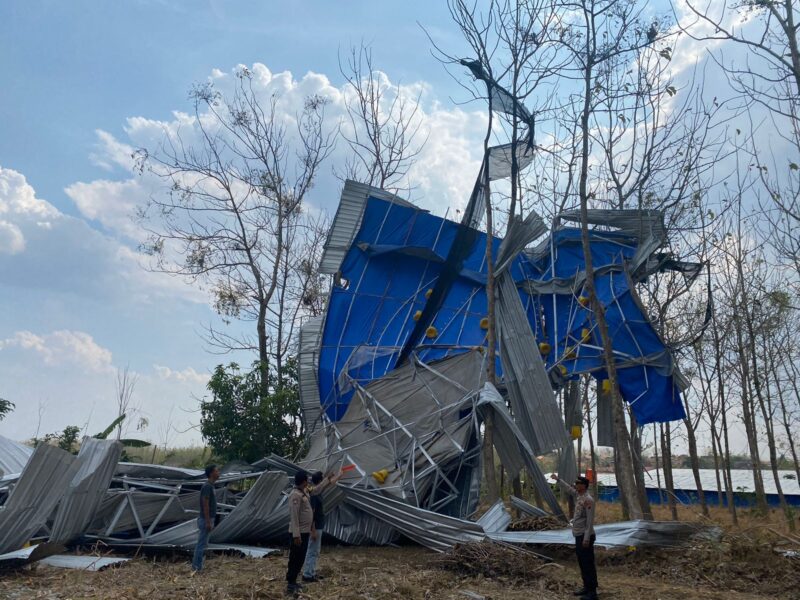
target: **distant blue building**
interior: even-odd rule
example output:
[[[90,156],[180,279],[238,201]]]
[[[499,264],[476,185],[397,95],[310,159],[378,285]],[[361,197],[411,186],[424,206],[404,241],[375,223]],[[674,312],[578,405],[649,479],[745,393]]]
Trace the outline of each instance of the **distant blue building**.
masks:
[[[745,469],[732,469],[731,474],[735,505],[745,507],[755,505],[754,479],[752,471]],[[675,496],[678,502],[684,504],[700,503],[693,471],[689,469],[673,469],[673,477]],[[712,505],[719,504],[721,495],[723,504],[727,507],[727,500],[722,472],[720,472],[721,491],[718,487],[716,471],[712,469],[700,469],[700,479],[707,503]],[[668,500],[664,475],[662,469],[653,469],[646,472],[646,491],[651,504],[666,504]],[[794,471],[783,470],[778,472],[781,488],[788,504],[794,506],[800,507],[800,484]],[[600,500],[616,502],[619,498],[619,491],[614,473],[599,473],[598,478],[599,487],[598,495]],[[762,476],[767,497],[767,501],[770,506],[779,506],[779,498],[772,470],[762,470]]]

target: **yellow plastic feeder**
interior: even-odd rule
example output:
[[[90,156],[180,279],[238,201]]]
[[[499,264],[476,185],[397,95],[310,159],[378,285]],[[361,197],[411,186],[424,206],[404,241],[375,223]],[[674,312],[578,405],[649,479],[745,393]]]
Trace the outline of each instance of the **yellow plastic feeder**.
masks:
[[[433,292],[433,290],[434,289],[430,288],[425,292],[425,298],[428,299],[430,298]]]
[[[382,469],[372,473],[372,477],[380,484],[383,484],[387,478],[389,474],[388,469]]]
[[[541,342],[540,344],[539,342],[539,350],[541,354],[546,355],[550,353],[551,351],[551,347],[549,343],[545,342]]]
[[[418,310],[414,313],[413,318],[414,321],[419,321],[422,315],[422,311],[420,310]]]
[[[488,329],[489,325],[489,321],[488,317],[483,317],[480,321],[480,325],[481,329],[486,330]]]
[[[578,297],[578,302],[581,306],[585,307],[589,305],[590,301],[589,297],[583,296]]]
[[[582,342],[586,342],[590,340],[591,334],[590,330],[587,328],[583,328],[581,332]]]
[[[602,392],[607,394],[611,392],[611,383],[609,379],[604,379],[601,384],[602,390]]]
[[[574,440],[580,439],[582,436],[582,427],[580,426],[575,425],[571,427],[571,438]]]
[[[559,369],[562,376],[566,376],[568,372],[567,368],[563,365],[559,365]]]
[[[433,339],[437,337],[438,335],[438,330],[433,326],[429,326],[426,330],[426,337],[429,339]]]

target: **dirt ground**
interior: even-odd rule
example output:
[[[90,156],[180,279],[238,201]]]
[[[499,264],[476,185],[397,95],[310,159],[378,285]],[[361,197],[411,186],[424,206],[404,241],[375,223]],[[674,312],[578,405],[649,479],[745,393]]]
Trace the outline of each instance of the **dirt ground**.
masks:
[[[415,546],[370,548],[325,546],[323,550],[321,573],[327,577],[323,583],[308,585],[300,598],[385,600],[392,599],[542,599],[571,598],[579,579],[577,570],[566,554],[554,563],[544,564],[535,559],[524,564],[524,572],[508,574],[459,573],[439,566],[439,555]],[[261,560],[226,556],[210,557],[203,572],[192,578],[187,557],[137,558],[122,566],[94,573],[60,569],[39,565],[0,577],[0,598],[12,600],[31,599],[137,599],[146,598],[215,600],[283,598],[286,557],[281,553]],[[598,553],[601,598],[625,600],[660,599],[800,599],[800,562],[777,555],[765,557],[759,554],[750,560],[719,562],[720,557],[701,548],[669,552],[619,551]],[[508,550],[506,562],[523,562],[531,557]]]
[[[680,507],[679,519],[720,526],[725,533],[720,543],[700,543],[674,550],[621,549],[596,551],[601,599],[652,600],[692,599],[715,600],[775,599],[800,600],[800,559],[783,556],[779,551],[800,550],[797,534],[789,529],[782,514],[776,511],[766,515],[740,510],[738,525],[733,525],[725,509],[712,507],[710,519],[698,514],[698,507]],[[412,599],[497,600],[573,598],[571,592],[580,586],[579,575],[570,547],[536,548],[556,559],[549,563],[528,553],[495,545],[455,549],[450,555],[440,555],[417,546],[383,547],[325,546],[321,560],[323,583],[308,585],[301,597],[307,600],[359,599],[364,600]],[[204,572],[192,578],[188,556],[138,557],[121,566],[98,572],[84,572],[37,565],[17,572],[0,574],[0,600],[55,599],[138,599],[149,598],[185,600],[272,599],[284,598],[286,558],[283,552],[260,560],[218,555],[209,557]],[[619,505],[598,502],[597,522],[620,521]],[[655,507],[655,519],[668,520],[670,515],[664,507]]]

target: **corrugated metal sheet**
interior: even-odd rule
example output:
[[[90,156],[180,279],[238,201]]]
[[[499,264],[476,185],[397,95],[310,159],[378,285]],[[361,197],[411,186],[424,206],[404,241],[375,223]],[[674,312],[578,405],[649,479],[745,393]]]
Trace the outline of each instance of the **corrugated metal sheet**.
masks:
[[[548,513],[542,509],[531,504],[511,494],[510,498],[510,502],[514,508],[529,516],[540,517],[548,516]]]
[[[84,438],[77,458],[78,470],[65,492],[64,496],[61,500],[51,528],[50,542],[66,543],[83,534],[93,519],[96,512],[104,499],[122,451],[122,446],[118,441]]]
[[[16,474],[21,473],[33,452],[33,449],[29,447],[2,436],[0,436],[0,476],[8,474]]]
[[[43,527],[61,499],[79,467],[76,457],[58,448],[43,444],[36,448],[6,502],[0,511],[0,554],[19,549]]]
[[[510,524],[512,519],[510,514],[506,509],[503,501],[500,499],[485,513],[477,520],[477,524],[481,526],[485,532],[501,532],[506,530]]]
[[[119,463],[115,474],[122,477],[128,477],[138,479],[190,480],[204,478],[204,471],[201,470],[150,464],[130,463]]]
[[[482,528],[476,523],[443,515],[406,504],[398,500],[392,499],[375,492],[344,487],[346,501],[350,504],[386,523],[404,535],[420,544],[439,552],[445,551],[457,543],[480,542],[487,536]]]
[[[563,447],[569,442],[565,425],[552,390],[551,383],[515,284],[510,273],[504,273],[498,281],[497,323],[498,327],[498,337],[506,381],[510,383],[508,390],[515,419],[532,450],[538,454]]]
[[[596,540],[595,544],[602,547],[679,546],[685,544],[696,536],[707,538],[719,537],[720,532],[719,528],[700,525],[694,523],[647,521],[628,521],[595,526]],[[575,539],[570,528],[559,530],[524,532],[508,532],[490,533],[486,536],[495,541],[517,544],[542,544],[575,545]]]
[[[360,226],[367,197],[373,197],[394,202],[404,206],[414,206],[395,195],[380,189],[350,180],[346,180],[339,205],[325,245],[319,271],[325,274],[335,274],[340,268],[341,263],[349,249]]]
[[[480,399],[478,405],[481,411],[493,410],[495,433],[493,441],[501,461],[511,473],[518,473],[523,467],[527,468],[531,476],[531,481],[536,488],[542,498],[557,516],[564,517],[563,511],[557,500],[521,431],[509,413],[502,397],[493,385],[486,383],[480,393]]]
[[[234,508],[211,533],[210,541],[214,543],[231,542],[262,539],[267,537],[271,532],[273,525],[270,517],[280,503],[283,491],[287,488],[289,481],[286,474],[277,472],[265,472],[259,478],[254,485]]]
[[[281,553],[282,549],[232,544],[208,544],[208,550],[210,551],[231,552],[241,554],[250,558],[262,558],[274,554]]]
[[[48,557],[42,560],[41,563],[53,567],[79,570],[92,571],[94,572],[102,570],[110,566],[120,565],[129,562],[130,558],[118,557],[79,555],[61,554]]]
[[[305,427],[306,434],[311,435],[321,424],[321,409],[318,382],[318,371],[320,347],[324,322],[324,316],[318,316],[306,321],[301,328],[300,332],[298,362],[298,370],[299,388],[302,416]]]

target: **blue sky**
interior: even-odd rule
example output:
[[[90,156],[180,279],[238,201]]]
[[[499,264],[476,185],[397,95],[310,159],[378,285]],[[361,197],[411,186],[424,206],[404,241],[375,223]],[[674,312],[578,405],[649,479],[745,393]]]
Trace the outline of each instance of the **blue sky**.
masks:
[[[172,278],[146,271],[136,247],[141,238],[129,215],[156,188],[132,172],[129,155],[138,146],[152,144],[192,109],[186,95],[193,83],[211,80],[224,89],[237,65],[243,64],[257,72],[263,93],[278,92],[297,107],[306,93],[321,93],[331,98],[330,118],[341,117],[343,84],[336,55],[363,40],[372,47],[374,63],[394,86],[399,83],[420,96],[427,144],[414,170],[415,201],[441,214],[464,204],[477,171],[485,121],[485,106],[459,104],[466,96],[433,55],[422,24],[441,45],[457,54],[465,50],[444,2],[331,2],[201,1],[131,0],[127,2],[34,0],[0,1],[0,184],[0,396],[16,402],[16,411],[0,425],[0,434],[17,439],[59,430],[70,424],[86,426],[88,434],[102,429],[117,415],[113,400],[115,372],[128,364],[139,376],[134,402],[151,424],[140,436],[172,445],[199,443],[196,408],[211,369],[228,358],[208,354],[199,334],[204,325],[219,322],[203,292]],[[339,189],[330,168],[344,158],[345,146],[341,143],[321,175],[309,202],[318,209],[335,210]],[[676,55],[687,65],[706,60],[704,50],[694,47]]]
[[[459,44],[443,2],[173,2],[146,0],[125,2],[20,0],[0,3],[0,68],[5,81],[0,97],[0,395],[17,403],[16,412],[0,424],[0,434],[19,439],[58,430],[71,423],[100,430],[116,415],[113,400],[115,370],[128,365],[140,376],[134,401],[152,424],[142,435],[157,441],[167,436],[165,421],[172,421],[171,443],[199,443],[195,410],[211,369],[226,358],[209,354],[198,334],[204,325],[218,322],[204,294],[173,279],[143,270],[128,210],[146,194],[125,160],[132,147],[151,141],[156,124],[172,122],[176,111],[189,111],[187,93],[192,84],[230,72],[239,64],[264,66],[273,75],[281,74],[300,90],[342,89],[336,53],[362,41],[372,46],[375,64],[395,82],[420,87],[442,144],[461,145],[463,177],[455,171],[444,185],[432,170],[424,179],[429,198],[458,198],[469,185],[477,158],[472,146],[484,121],[480,114],[453,108],[448,98],[459,91],[430,52],[421,23],[444,44]],[[327,166],[311,201],[330,210],[339,198],[337,184]]]

